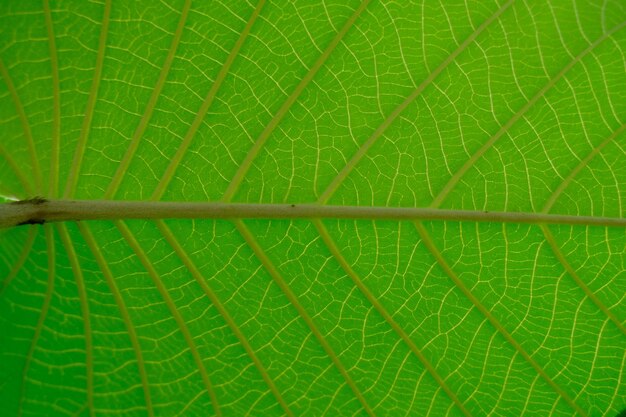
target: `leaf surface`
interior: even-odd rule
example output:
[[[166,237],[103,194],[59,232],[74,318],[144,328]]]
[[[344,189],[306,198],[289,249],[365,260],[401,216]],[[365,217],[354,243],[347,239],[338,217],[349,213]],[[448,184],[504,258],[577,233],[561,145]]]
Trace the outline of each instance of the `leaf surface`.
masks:
[[[454,210],[460,214],[447,220],[333,219],[125,219],[51,223],[0,229],[0,396],[6,415],[133,416],[208,415],[513,415],[614,416],[626,406],[626,233],[623,227],[538,223],[504,223],[488,216],[493,211],[623,218],[626,199],[626,88],[626,6],[622,1],[484,2],[380,2],[376,1],[274,2],[105,2],[4,2],[0,7],[0,194],[6,202],[41,196],[49,199],[120,200],[411,207]],[[466,210],[485,212],[486,223],[461,219]]]

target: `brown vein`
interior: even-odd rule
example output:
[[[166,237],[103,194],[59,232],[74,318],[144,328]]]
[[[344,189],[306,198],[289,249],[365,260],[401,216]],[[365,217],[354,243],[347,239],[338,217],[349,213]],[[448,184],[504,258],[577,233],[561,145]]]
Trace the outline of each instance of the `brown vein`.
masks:
[[[373,206],[347,206],[308,204],[266,204],[244,203],[203,202],[134,201],[116,200],[46,200],[28,199],[0,205],[0,229],[32,223],[87,220],[150,219],[178,218],[197,219],[203,218],[222,219],[260,218],[268,219],[325,218],[336,218],[380,220],[444,220],[512,223],[590,225],[626,228],[626,218],[617,217],[585,216],[539,213],[511,212],[496,212],[473,210],[453,210],[434,208],[397,207]]]
[[[60,101],[60,86],[58,70],[58,59],[49,0],[44,0],[44,10],[48,39],[51,64],[53,103],[52,110],[52,127],[50,157],[50,169],[48,177],[49,181],[48,193],[48,197],[52,198],[57,197],[58,192],[59,162],[61,110]]]
[[[241,164],[222,197],[222,201],[227,202],[231,200],[252,163],[271,134],[298,98],[302,92],[314,77],[343,38],[369,4],[370,0],[363,0],[359,6],[337,34],[293,91],[261,133]]]
[[[535,361],[494,316],[467,287],[447,263],[441,253],[436,247],[432,239],[421,222],[415,222],[415,225],[425,245],[440,266],[457,287],[465,296],[505,339],[532,367],[567,404],[580,416],[586,417],[587,414],[559,385],[555,383],[540,365]]]
[[[104,61],[106,44],[110,20],[111,4],[113,0],[106,0],[103,16],[100,34],[94,74],[88,99],[85,111],[85,116],[81,128],[80,135],[77,142],[73,160],[67,180],[64,193],[62,198],[71,198],[73,197],[79,174],[93,117],[100,83],[102,76],[102,70]]]
[[[234,224],[249,246],[253,251],[266,270],[285,295],[309,328],[344,379],[368,415],[374,416],[373,410],[371,409],[363,395],[355,383],[326,339],[322,334],[290,288],[264,251],[260,246],[249,230],[241,220],[234,220]]]
[[[168,243],[181,260],[213,305],[222,316],[243,347],[246,352],[251,359],[275,398],[288,416],[293,416],[293,414],[272,380],[264,366],[252,348],[249,342],[225,307],[203,277],[201,273],[165,223],[161,220],[157,220],[156,225]]]
[[[141,139],[147,127],[161,92],[164,85],[179,44],[191,4],[191,0],[186,0],[181,13],[177,27],[158,79],[150,97],[145,110],[134,133],[128,148],[119,165],[104,195],[105,199],[113,198],[118,189],[121,182],[139,145]]]
[[[216,415],[221,417],[222,413],[220,407],[207,371],[186,323],[169,294],[156,270],[126,224],[122,221],[115,221],[116,226],[128,244],[133,250],[140,261],[146,270],[163,299],[176,322],[188,346],[202,379],[205,388],[209,396]]]
[[[42,177],[34,141],[29,123],[26,116],[24,109],[16,89],[8,72],[2,60],[0,58],[0,74],[4,80],[10,93],[12,100],[21,123],[23,132],[25,137],[30,157],[35,183],[33,188],[36,194],[40,195],[43,194]]]
[[[511,0],[504,4],[491,16],[484,22],[453,52],[409,95],[399,106],[395,108],[392,112],[364,143],[346,165],[332,181],[318,199],[318,204],[325,204],[343,181],[385,131],[396,119],[422,92],[425,88],[429,86],[444,69],[455,60],[458,55],[462,52],[492,23],[514,2]]]
[[[94,386],[93,381],[94,377],[93,370],[93,343],[91,326],[88,300],[82,271],[71,239],[69,236],[66,225],[64,224],[57,224],[57,229],[66,252],[68,256],[77,287],[83,321],[83,328],[85,336],[86,366],[86,382],[87,406],[90,416],[95,417],[94,398]]]
[[[420,361],[436,382],[465,416],[472,416],[457,396],[450,388],[439,374],[436,369],[425,356],[400,325],[394,320],[392,316],[371,292],[352,268],[343,256],[324,225],[320,219],[313,219],[312,221],[329,250],[345,272],[365,297],[375,308],[396,333],[403,340],[410,350]]]
[[[25,242],[18,258],[9,272],[2,282],[2,285],[0,289],[0,298],[4,295],[4,291],[8,288],[15,276],[17,276],[29,255],[39,228],[33,225],[29,229],[27,238]]]
[[[54,289],[55,269],[55,265],[56,255],[53,230],[51,225],[44,225],[46,239],[48,264],[48,279],[45,297],[41,309],[38,321],[35,328],[35,332],[25,360],[25,364],[23,369],[20,390],[20,396],[18,408],[18,417],[22,417],[25,398],[25,388],[28,377],[28,373],[33,356],[46,319]]]
[[[83,237],[95,259],[100,269],[116,303],[125,326],[137,360],[138,371],[141,381],[148,417],[154,417],[154,410],[149,389],[148,378],[145,368],[145,363],[137,334],[125,304],[106,261],[103,256],[88,226],[83,222],[77,222],[78,227]]]
[[[226,60],[216,78],[199,110],[176,153],[172,158],[158,185],[151,196],[151,200],[159,200],[162,196],[184,156],[209,109],[217,93],[228,73],[232,64],[237,56],[251,29],[265,4],[266,0],[260,0]]]
[[[583,58],[597,47],[601,43],[613,34],[626,26],[626,20],[607,32],[590,45],[570,62],[540,90],[516,113],[486,142],[482,145],[480,149],[469,158],[464,164],[459,171],[456,172],[431,203],[430,207],[439,207],[448,194],[456,185],[460,179],[475,163],[480,158],[507,132],[509,128],[522,118],[525,113],[541,98],[573,67],[580,62]]]

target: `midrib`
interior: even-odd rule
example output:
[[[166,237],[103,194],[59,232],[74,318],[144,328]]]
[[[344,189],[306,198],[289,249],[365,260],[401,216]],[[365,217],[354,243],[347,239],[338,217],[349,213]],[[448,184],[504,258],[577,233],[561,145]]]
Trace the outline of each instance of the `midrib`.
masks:
[[[50,200],[37,198],[9,203],[0,204],[0,229],[26,224],[39,224],[48,222],[92,220],[147,219],[238,219],[253,218],[276,219],[306,219],[321,218],[387,220],[433,220],[549,224],[587,225],[621,227],[626,227],[626,218],[521,212],[509,212],[402,207],[322,205],[316,204],[266,204],[211,202],[175,202],[96,200]]]

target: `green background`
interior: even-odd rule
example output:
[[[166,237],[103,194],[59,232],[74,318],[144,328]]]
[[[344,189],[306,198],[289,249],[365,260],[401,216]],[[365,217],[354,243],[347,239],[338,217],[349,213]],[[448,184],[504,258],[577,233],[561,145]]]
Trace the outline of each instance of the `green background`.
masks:
[[[623,217],[626,200],[626,5],[623,1],[479,2],[294,1],[262,2],[179,1],[3,1],[0,5],[0,190],[4,201],[40,196],[51,198],[321,204],[433,208]],[[24,226],[0,231],[0,403],[6,416],[340,415],[613,416],[626,406],[626,231],[621,228],[439,221],[371,220],[123,220]]]

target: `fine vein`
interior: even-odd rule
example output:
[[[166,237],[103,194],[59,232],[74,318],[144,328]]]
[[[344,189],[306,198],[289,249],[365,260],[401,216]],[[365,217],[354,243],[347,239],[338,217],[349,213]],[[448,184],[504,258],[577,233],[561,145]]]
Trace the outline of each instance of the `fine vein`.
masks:
[[[42,176],[34,140],[29,122],[28,121],[25,111],[14,84],[2,60],[0,58],[0,74],[4,80],[8,90],[9,90],[16,112],[18,115],[21,123],[24,136],[26,141],[31,162],[32,175],[34,178],[34,188],[36,192],[40,194],[43,192],[42,185]]]
[[[465,416],[472,416],[458,397],[446,383],[444,379],[435,368],[400,325],[393,318],[378,299],[367,287],[343,256],[324,225],[319,219],[314,219],[313,222],[315,226],[327,247],[346,273],[361,292],[380,314],[390,326],[409,348],[413,354],[417,356],[420,361],[438,384],[458,408]]]
[[[46,226],[45,231],[48,265],[47,277],[48,275],[46,294],[41,308],[40,313],[25,361],[24,367],[22,372],[22,376],[20,388],[20,395],[18,409],[18,417],[22,416],[24,409],[24,403],[26,400],[26,384],[28,380],[28,374],[33,357],[39,341],[40,336],[44,326],[50,306],[54,290],[56,261],[56,250],[52,226]]]
[[[159,97],[164,86],[182,36],[183,31],[191,5],[191,0],[186,0],[173,38],[158,79],[150,97],[144,112],[134,133],[131,142],[110,183],[105,193],[105,198],[113,198],[118,189],[134,155],[137,149],[150,120]]]
[[[30,183],[29,183],[21,169],[16,163],[12,157],[4,148],[0,143],[0,156],[5,160],[8,167],[15,175],[23,189],[28,195],[33,195],[33,190]],[[4,189],[4,187],[9,185],[2,184],[3,188],[1,192],[5,194],[5,195],[9,193]],[[10,193],[17,194],[13,189]]]
[[[222,200],[226,202],[231,200],[252,163],[271,134],[307,86],[321,68],[345,35],[369,4],[370,0],[363,0],[359,6],[337,34],[293,91],[261,133],[241,164],[224,194]]]
[[[174,156],[172,157],[168,166],[151,197],[152,200],[159,200],[172,178],[203,121],[218,91],[229,72],[231,66],[248,36],[251,29],[265,4],[265,0],[259,0],[259,1],[248,22],[223,65],[195,117],[189,129]]]
[[[3,295],[5,290],[8,288],[12,281],[18,274],[21,271],[22,267],[29,256],[34,243],[35,239],[38,230],[34,227],[30,227],[28,232],[28,236],[24,243],[22,250],[18,258],[14,263],[11,269],[0,285],[0,299]]]
[[[104,62],[106,43],[110,20],[111,4],[112,0],[106,0],[100,34],[96,61],[92,83],[85,111],[85,115],[82,124],[79,138],[77,142],[73,162],[67,180],[64,193],[64,198],[71,198],[75,190],[86,147],[88,134],[90,130],[100,83],[102,76],[102,71]]]
[[[207,370],[193,338],[184,318],[182,316],[152,263],[132,232],[124,222],[118,220],[115,224],[118,229],[139,260],[143,265],[177,324],[187,345],[200,374],[201,379],[210,399],[215,414],[219,417],[223,414]]]
[[[85,341],[86,388],[87,402],[87,408],[91,417],[95,417],[94,398],[94,370],[93,341],[90,316],[89,304],[82,270],[79,264],[77,255],[65,224],[59,224],[57,230],[69,259],[77,287],[83,324],[83,328]]]
[[[256,256],[299,314],[342,376],[348,386],[352,391],[367,414],[373,417],[374,415],[373,411],[367,402],[364,396],[327,340],[299,301],[297,297],[287,284],[278,270],[258,243],[249,230],[241,220],[236,220],[235,225],[240,233],[254,252]]]
[[[548,199],[542,210],[543,213],[548,213],[555,203],[557,199],[568,186],[572,183],[574,178],[578,175],[578,173],[584,169],[594,157],[598,155],[605,147],[626,130],[626,123],[624,123],[595,148],[583,159],[580,162],[560,184]]]
[[[51,67],[52,89],[53,100],[52,111],[52,128],[50,154],[50,165],[48,197],[56,197],[58,193],[59,162],[60,146],[61,105],[60,102],[60,88],[58,58],[51,12],[50,7],[49,0],[44,0],[44,7],[45,17],[48,39]]]
[[[293,416],[293,414],[268,372],[243,333],[233,318],[226,309],[215,293],[210,287],[208,283],[189,256],[183,248],[167,225],[162,221],[157,221],[156,224],[159,230],[169,244],[187,268],[190,273],[202,289],[218,312],[220,313],[241,344],[248,355],[251,359],[275,398],[288,416]]]
[[[609,37],[626,26],[626,22],[624,22],[604,34],[561,69],[559,73],[551,79],[516,113],[491,137],[482,145],[478,151],[474,153],[450,179],[431,203],[431,207],[439,207],[451,191],[470,168],[512,127],[518,120],[522,119],[523,115],[538,102],[540,98],[544,97],[547,91],[554,87],[560,79],[564,77],[566,73],[582,60],[588,54]]]
[[[440,266],[457,287],[465,296],[505,339],[532,367],[573,410],[580,416],[586,416],[586,413],[565,390],[558,385],[532,357],[513,336],[470,290],[449,265],[437,247],[424,226],[420,222],[416,222],[415,225],[422,239],[424,244]]]
[[[148,417],[154,417],[154,409],[149,388],[148,375],[145,368],[145,362],[137,333],[131,320],[130,315],[107,262],[103,256],[99,246],[86,223],[77,223],[83,237],[95,259],[101,271],[105,281],[115,300],[126,329],[137,360],[138,373],[140,377],[142,385],[146,409]]]
[[[575,282],[582,290],[589,299],[613,322],[622,334],[626,336],[626,328],[615,314],[610,310],[586,284],[579,276],[577,272],[566,259],[550,230],[546,225],[540,225],[542,231],[555,256]]]
[[[492,23],[514,2],[510,0],[502,6],[490,17],[485,21],[462,43],[397,107],[393,111],[372,134],[328,186],[318,199],[318,203],[323,204],[327,202],[342,182],[357,164],[365,155],[378,139],[383,135],[386,130],[397,118],[448,66],[461,53]]]

